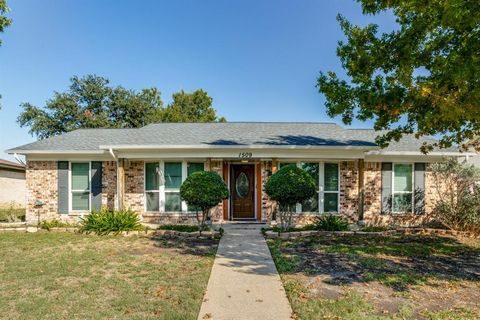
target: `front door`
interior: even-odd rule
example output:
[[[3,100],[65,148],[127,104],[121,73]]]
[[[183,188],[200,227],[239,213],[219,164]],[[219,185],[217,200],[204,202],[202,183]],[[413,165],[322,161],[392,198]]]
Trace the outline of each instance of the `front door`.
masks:
[[[255,219],[254,204],[254,165],[250,164],[246,165],[232,165],[231,193],[232,209],[232,219]]]

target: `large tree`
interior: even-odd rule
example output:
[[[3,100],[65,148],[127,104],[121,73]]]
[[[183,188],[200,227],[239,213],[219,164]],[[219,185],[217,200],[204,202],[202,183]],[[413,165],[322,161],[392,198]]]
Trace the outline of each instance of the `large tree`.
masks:
[[[188,93],[181,91],[172,95],[173,101],[165,109],[162,116],[162,120],[166,122],[224,122],[226,121],[224,117],[218,117],[215,110],[212,106],[213,99],[203,90],[199,89],[191,93]]]
[[[23,111],[18,118],[19,125],[29,127],[31,133],[42,139],[80,128],[132,128],[141,127],[150,123],[166,121],[182,121],[199,122],[207,118],[201,115],[210,115],[213,120],[207,120],[213,122],[216,118],[215,110],[211,106],[211,99],[205,92],[198,90],[210,99],[210,104],[199,103],[191,105],[187,114],[180,118],[176,116],[177,112],[175,96],[191,96],[183,92],[174,95],[174,101],[171,106],[164,108],[160,95],[160,91],[155,88],[149,88],[139,91],[129,90],[119,86],[115,87],[109,86],[109,81],[105,78],[94,75],[88,75],[81,78],[76,76],[71,78],[71,84],[66,92],[54,92],[53,98],[47,101],[44,107],[38,107],[28,103],[22,103]]]
[[[0,32],[2,32],[3,33],[5,28],[11,25],[12,20],[6,17],[6,13],[10,12],[9,11],[9,9],[6,3],[6,0],[0,0]],[[0,45],[2,44],[2,40],[0,38]]]
[[[403,134],[414,134],[418,137],[429,135],[440,135],[439,143],[422,145],[422,151],[427,152],[437,146],[443,148],[469,141],[480,133],[480,0],[412,0],[408,1],[394,0],[356,0],[361,3],[364,14],[376,15],[385,12],[393,12],[399,26],[394,31],[379,33],[378,25],[370,24],[364,27],[353,25],[339,14],[338,20],[346,38],[346,42],[340,41],[337,48],[337,54],[347,75],[347,79],[341,79],[333,72],[321,72],[317,84],[320,92],[324,94],[328,113],[331,117],[341,115],[344,123],[350,124],[354,118],[362,120],[374,119],[374,129],[390,131],[377,137],[377,143],[384,147],[393,140],[398,141]]]
[[[9,9],[7,5],[5,0],[0,0],[0,33],[3,33],[5,29],[6,28],[11,25],[12,20],[6,17],[6,15],[9,11]],[[0,38],[0,46],[2,45],[2,41]],[[0,97],[1,99],[1,94]]]

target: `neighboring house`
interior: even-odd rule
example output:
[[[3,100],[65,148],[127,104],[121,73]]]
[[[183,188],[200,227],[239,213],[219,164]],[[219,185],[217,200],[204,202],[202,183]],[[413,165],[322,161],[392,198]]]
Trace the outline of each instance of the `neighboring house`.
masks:
[[[269,222],[275,214],[276,206],[263,191],[263,186],[270,176],[284,164],[293,163],[307,170],[314,178],[318,186],[318,196],[297,206],[297,222],[301,223],[321,212],[336,212],[346,216],[352,221],[363,220],[368,223],[386,223],[394,220],[409,224],[419,223],[433,210],[435,196],[429,163],[441,160],[443,156],[465,156],[456,150],[434,151],[427,155],[420,153],[419,148],[424,141],[435,141],[429,138],[418,140],[410,135],[382,151],[374,142],[377,132],[367,129],[347,129],[331,123],[165,123],[150,125],[136,129],[82,129],[8,150],[8,152],[26,155],[27,164],[27,221],[37,221],[37,215],[42,219],[74,220],[90,211],[105,206],[112,208],[130,208],[139,213],[144,221],[158,223],[191,222],[195,215],[180,198],[179,189],[184,179],[193,172],[201,170],[215,171],[223,177],[230,190],[230,198],[212,209],[212,220],[245,220]]]
[[[8,207],[12,206],[25,208],[25,185],[26,187],[25,178],[26,174],[25,173],[26,170],[24,165],[5,160],[0,159],[0,208]]]

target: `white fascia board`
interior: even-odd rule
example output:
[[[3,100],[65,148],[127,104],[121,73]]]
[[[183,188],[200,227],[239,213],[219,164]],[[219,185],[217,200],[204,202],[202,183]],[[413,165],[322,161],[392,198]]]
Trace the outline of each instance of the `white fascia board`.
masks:
[[[441,156],[445,157],[449,156],[458,157],[467,156],[465,155],[471,156],[476,155],[476,153],[468,152],[462,152],[448,151],[444,152],[440,151],[428,152],[430,153],[425,154],[419,151],[386,151],[376,150],[374,151],[370,151],[366,152],[366,156],[374,155],[391,156]]]
[[[81,154],[108,154],[108,149],[107,151],[103,150],[22,150],[10,149],[5,151],[5,152],[9,154],[13,154],[15,153],[24,155],[33,154],[39,154],[50,155],[55,154],[60,155]]]
[[[221,150],[217,149],[213,150],[208,149],[200,150],[145,150],[131,151],[117,150],[116,154],[118,158],[123,158],[135,160],[147,159],[151,160],[166,159],[202,159],[207,158],[218,159],[241,160],[238,154],[246,151],[239,149],[225,149]],[[363,159],[365,154],[363,150],[322,150],[306,149],[302,150],[294,149],[281,150],[275,149],[251,149],[247,151],[252,154],[250,159],[273,159],[271,158],[284,159],[312,160],[319,159]]]
[[[55,153],[57,154],[25,154],[25,161],[115,161],[115,159],[108,153],[95,154],[89,153],[79,153],[61,154]]]
[[[290,146],[280,145],[100,145],[99,148],[105,150],[113,149],[114,150],[133,151],[142,150],[140,151],[156,150],[160,151],[169,150],[203,150],[207,149],[210,150],[235,149],[244,150],[257,149],[288,150],[297,149],[302,150],[306,149],[317,150],[359,150],[366,151],[379,149],[375,146],[302,146],[294,145]]]

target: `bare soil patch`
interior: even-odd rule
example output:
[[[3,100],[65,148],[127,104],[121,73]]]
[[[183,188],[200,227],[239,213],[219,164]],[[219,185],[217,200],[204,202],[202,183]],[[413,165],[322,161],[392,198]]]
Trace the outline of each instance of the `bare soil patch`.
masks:
[[[459,310],[468,310],[464,318],[475,319],[480,313],[478,304],[480,293],[480,243],[471,240],[467,242],[452,238],[432,236],[410,235],[378,237],[363,237],[351,236],[312,237],[292,240],[270,240],[269,244],[278,268],[287,286],[289,297],[300,318],[309,319],[308,310],[313,310],[312,304],[321,304],[327,301],[338,304],[346,299],[352,291],[365,305],[356,310],[358,319],[373,317],[395,317],[417,319],[437,319],[436,315],[448,310],[454,314]],[[295,283],[295,289],[288,290],[291,283]],[[342,319],[349,319],[343,315]]]

